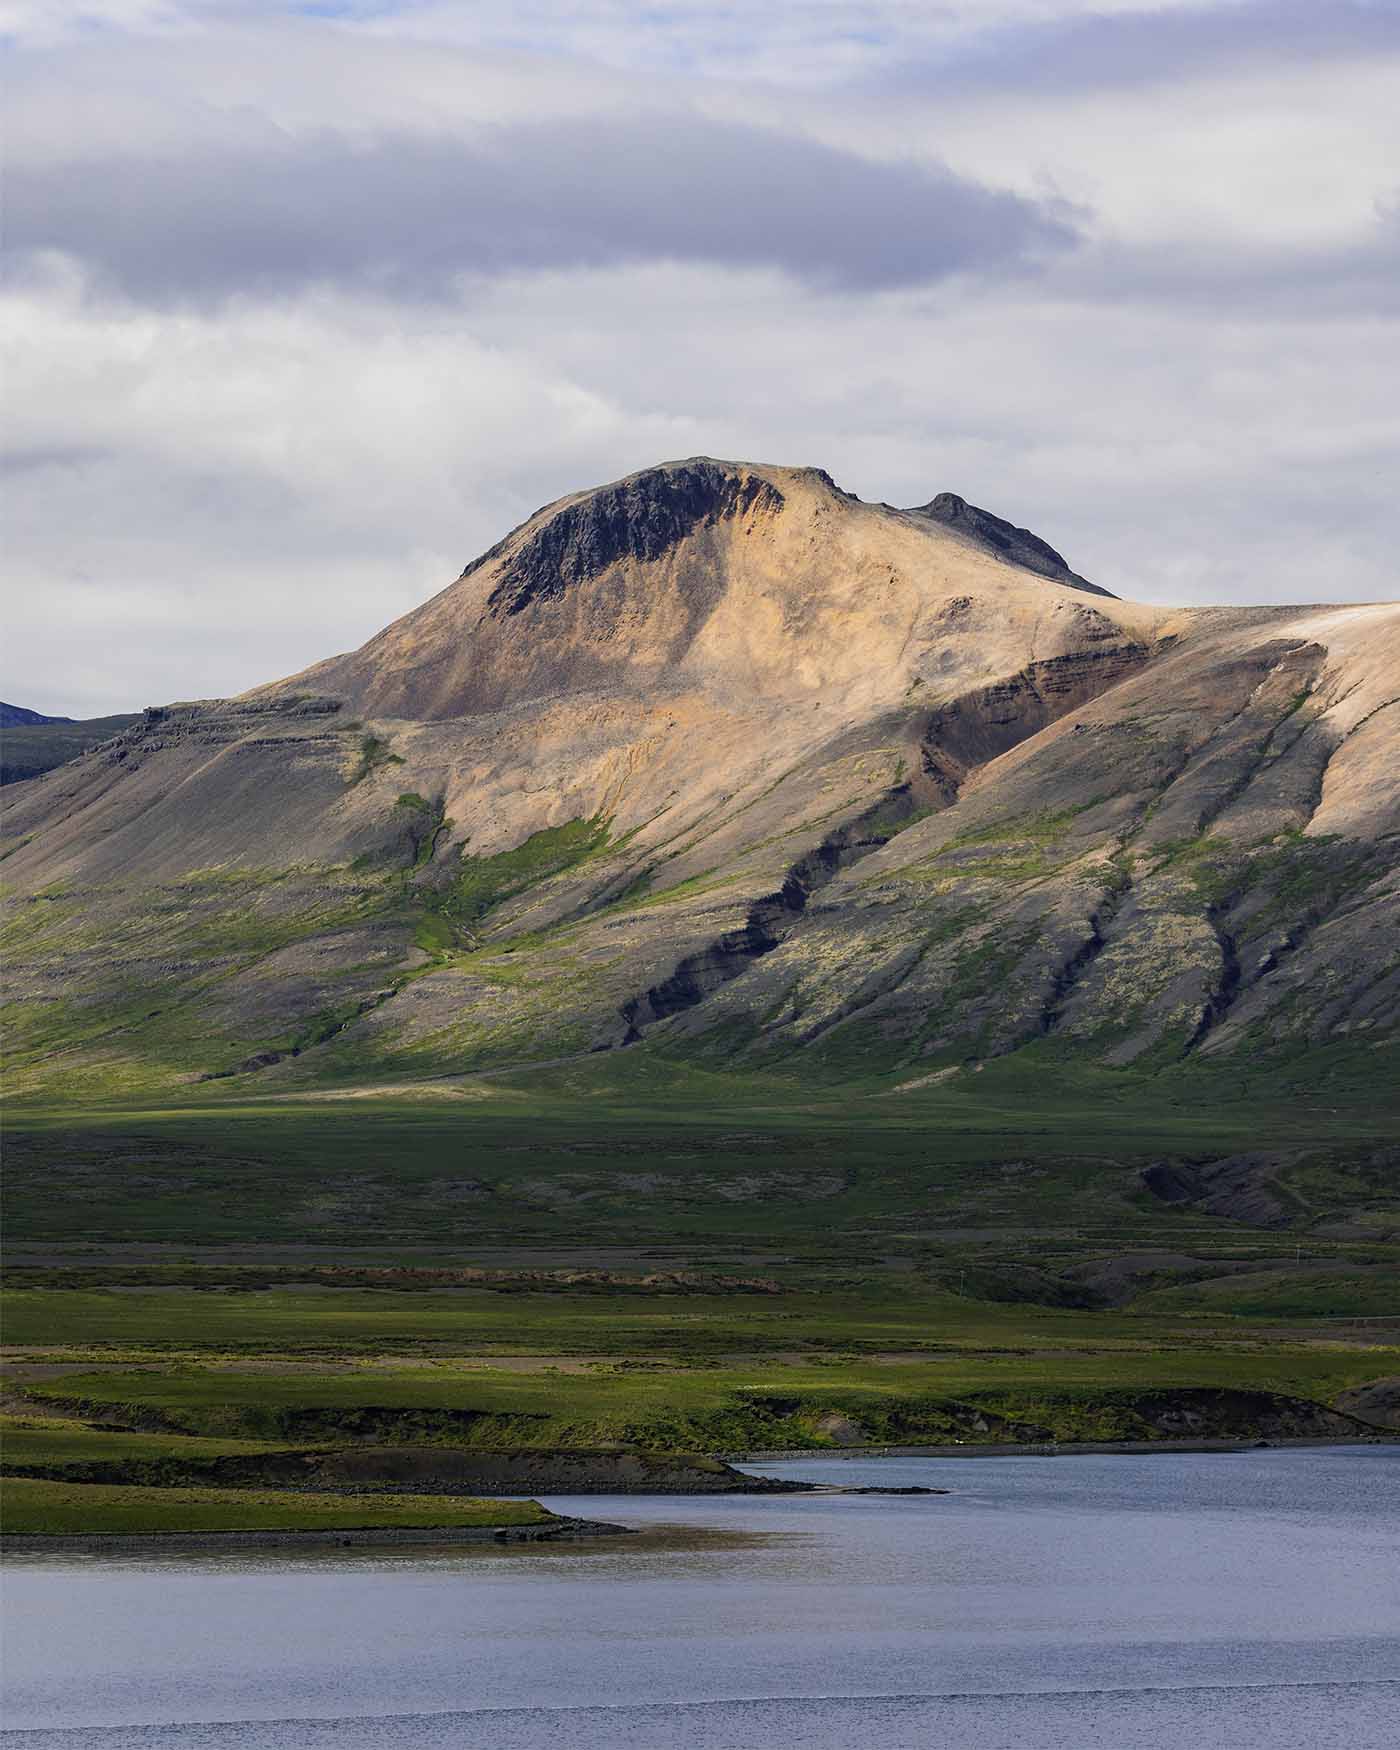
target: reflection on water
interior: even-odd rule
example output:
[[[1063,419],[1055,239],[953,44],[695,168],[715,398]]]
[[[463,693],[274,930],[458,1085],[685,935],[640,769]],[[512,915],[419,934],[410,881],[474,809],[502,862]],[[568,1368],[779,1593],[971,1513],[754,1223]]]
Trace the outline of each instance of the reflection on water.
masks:
[[[1112,1457],[811,1461],[764,1468],[816,1480],[951,1488],[938,1497],[549,1498],[554,1508],[646,1528],[643,1536],[579,1545],[283,1552],[15,1561],[6,1586],[7,1724],[18,1750],[316,1746],[533,1750],[556,1745],[727,1747],[794,1744],[824,1750],[870,1741],[886,1746],[1209,1747],[1394,1746],[1400,1707],[1400,1447]]]

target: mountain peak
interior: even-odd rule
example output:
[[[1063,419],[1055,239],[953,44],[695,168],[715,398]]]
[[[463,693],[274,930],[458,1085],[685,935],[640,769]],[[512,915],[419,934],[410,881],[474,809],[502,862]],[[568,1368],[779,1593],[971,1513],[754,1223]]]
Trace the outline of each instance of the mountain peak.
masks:
[[[954,670],[987,667],[995,651],[1021,649],[1023,626],[1041,623],[1050,584],[1110,596],[1078,576],[1038,537],[946,494],[914,513],[862,502],[819,469],[691,457],[655,465],[544,505],[471,564],[443,591],[354,651],[260,693],[313,685],[367,714],[431,721],[518,709],[522,702],[619,690],[650,695],[665,685],[750,693],[773,706],[791,695],[862,710],[876,694],[895,700],[934,663],[942,686]],[[1065,640],[1080,623],[1058,605]],[[1139,623],[1134,609],[1112,621],[1120,631]],[[950,644],[949,602],[960,617]]]
[[[955,493],[943,492],[924,505],[911,508],[908,514],[938,522],[966,536],[984,549],[1022,568],[1057,582],[1100,596],[1111,596],[1111,592],[1092,583],[1071,569],[1061,554],[1035,534],[967,501]]]
[[[548,601],[626,559],[648,562],[659,559],[696,530],[748,512],[756,507],[775,513],[784,506],[783,493],[766,478],[745,466],[698,457],[658,465],[565,501],[504,558],[486,607],[496,615],[516,615],[535,602]],[[490,558],[504,555],[499,547],[468,568],[468,575]]]

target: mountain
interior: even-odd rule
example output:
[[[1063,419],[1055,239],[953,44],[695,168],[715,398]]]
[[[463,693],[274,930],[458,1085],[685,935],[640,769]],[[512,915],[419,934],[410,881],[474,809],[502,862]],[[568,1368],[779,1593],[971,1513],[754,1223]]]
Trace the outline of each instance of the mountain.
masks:
[[[16,791],[6,822],[13,1082],[36,1096],[154,1095],[214,1078],[231,1092],[390,1084],[641,1048],[668,1062],[911,1087],[1008,1062],[1053,1078],[1084,1067],[1125,1076],[1286,1074],[1363,1086],[1392,1066],[1400,993],[1399,605],[1182,610],[1130,603],[1086,581],[1039,538],[948,493],[910,510],[860,502],[820,471],[690,458],[546,506],[366,646],[238,698],[155,707],[113,740]]]

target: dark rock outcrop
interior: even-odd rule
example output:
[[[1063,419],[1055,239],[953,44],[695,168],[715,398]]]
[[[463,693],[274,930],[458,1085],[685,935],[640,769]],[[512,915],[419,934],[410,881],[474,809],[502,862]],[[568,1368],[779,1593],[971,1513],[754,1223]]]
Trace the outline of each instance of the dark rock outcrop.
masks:
[[[1090,582],[1072,570],[1061,554],[1032,532],[968,502],[956,494],[945,492],[937,495],[926,505],[911,508],[908,514],[927,518],[952,528],[1011,563],[1044,577],[1096,595],[1110,597],[1112,593]]]
[[[1291,1157],[1272,1154],[1246,1153],[1208,1161],[1164,1160],[1152,1163],[1141,1174],[1144,1187],[1162,1202],[1197,1209],[1204,1213],[1264,1228],[1287,1226],[1292,1210],[1271,1184],[1276,1173]]]
[[[1166,1388],[1120,1395],[1131,1403],[1131,1413],[1141,1420],[1149,1434],[1168,1439],[1212,1438],[1239,1439],[1361,1439],[1374,1431],[1365,1421],[1311,1400],[1273,1392],[1230,1388]],[[1120,1394],[1107,1394],[1109,1400]]]
[[[592,493],[562,508],[510,557],[488,599],[488,608],[499,615],[516,615],[533,603],[560,597],[570,585],[592,578],[625,557],[644,562],[657,560],[697,528],[747,513],[756,506],[774,512],[785,502],[780,491],[758,475],[736,471],[699,458],[683,464],[650,469]]]

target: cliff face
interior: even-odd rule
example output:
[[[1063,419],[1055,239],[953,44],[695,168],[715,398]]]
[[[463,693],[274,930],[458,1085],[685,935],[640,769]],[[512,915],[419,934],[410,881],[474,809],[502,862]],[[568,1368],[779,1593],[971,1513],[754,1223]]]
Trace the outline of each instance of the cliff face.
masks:
[[[820,472],[695,459],[665,465],[543,508],[434,598],[352,653],[236,700],[171,706],[14,794],[6,859],[22,1076],[32,1085],[156,1088],[229,1072],[271,1089],[320,1080],[402,1079],[655,1041],[705,1060],[906,1076],[964,1074],[987,1057],[1047,1046],[1105,1065],[1147,1064],[1328,1041],[1366,1051],[1393,1038],[1400,992],[1395,956],[1400,794],[1395,675],[1400,674],[1400,608],[1172,611],[1098,593],[1039,538],[945,493],[911,512],[859,503]]]
[[[629,560],[644,564],[662,559],[696,533],[757,511],[772,517],[784,509],[784,494],[762,477],[703,459],[668,468],[656,468],[588,495],[554,512],[502,559],[486,606],[497,615],[517,615],[536,601],[549,601]],[[468,575],[483,562],[468,567]]]

